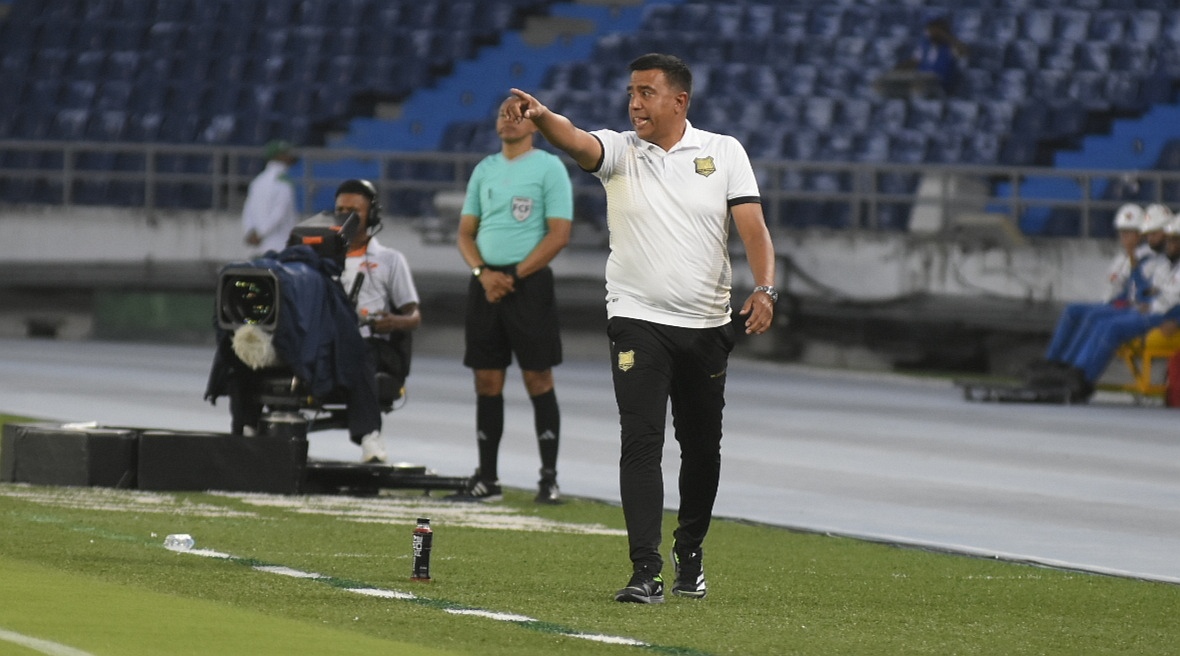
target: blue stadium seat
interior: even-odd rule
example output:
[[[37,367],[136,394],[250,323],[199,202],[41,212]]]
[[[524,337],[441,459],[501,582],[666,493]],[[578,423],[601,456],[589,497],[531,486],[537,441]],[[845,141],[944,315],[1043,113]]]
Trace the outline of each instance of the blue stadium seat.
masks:
[[[1042,68],[1071,72],[1078,64],[1078,43],[1071,41],[1052,41],[1042,46],[1040,60]]]
[[[119,141],[124,138],[127,130],[128,117],[126,111],[116,110],[106,110],[95,115],[90,122],[86,138],[101,141]]]
[[[90,119],[90,111],[86,109],[63,109],[56,113],[50,133],[51,138],[75,141],[80,140],[85,136],[87,124]]]
[[[991,97],[996,86],[996,77],[991,71],[980,69],[966,69],[960,71],[959,81],[955,89],[954,97],[973,99],[985,99]]]
[[[1040,53],[1040,44],[1036,41],[1024,39],[1010,41],[1005,48],[1004,67],[1008,69],[1017,69],[1027,71],[1034,71],[1041,68]]]
[[[811,9],[808,21],[808,33],[812,35],[822,37],[826,39],[834,39],[842,34],[844,22],[844,7],[838,4],[824,4],[815,6]]]
[[[943,121],[944,105],[943,100],[935,99],[916,98],[911,101],[905,127],[930,134],[938,130]]]
[[[886,133],[874,131],[860,136],[854,148],[854,159],[863,162],[882,163],[888,161],[889,157],[890,138]]]
[[[1114,72],[1108,75],[1106,96],[1111,100],[1112,107],[1118,111],[1130,113],[1139,113],[1147,110],[1153,102],[1166,102],[1168,98],[1154,99],[1149,97],[1144,88],[1147,84],[1145,78],[1138,73],[1130,72]]]
[[[1123,42],[1127,30],[1127,15],[1124,11],[1101,10],[1094,13],[1093,18],[1090,22],[1087,36],[1088,40],[1111,43]]]
[[[1020,28],[1017,13],[1001,10],[994,10],[986,13],[982,33],[984,41],[999,43],[1007,43],[1018,38]]]
[[[887,133],[892,133],[904,129],[907,120],[908,110],[907,103],[900,99],[889,99],[876,105],[872,122],[877,128]]]
[[[185,24],[173,22],[158,22],[151,25],[148,31],[147,47],[155,56],[162,57],[172,56],[176,52],[177,44],[181,43],[186,31]]]
[[[945,105],[944,123],[945,129],[952,133],[963,134],[970,134],[976,132],[981,111],[979,101],[954,98],[947,101]]]
[[[1071,83],[1082,73],[1050,69],[1042,69],[1032,74],[1030,86],[1033,98],[1048,100],[1054,100],[1068,95]]]
[[[97,88],[97,86],[94,82],[87,80],[72,80],[66,85],[62,102],[62,107],[77,108],[89,108],[93,102]]]
[[[862,133],[872,129],[873,102],[865,98],[851,97],[841,100],[839,108],[839,124],[855,133]]]
[[[1143,43],[1152,43],[1162,38],[1168,32],[1168,26],[1164,24],[1164,18],[1158,10],[1140,10],[1131,13],[1128,32],[1128,41]]]
[[[1148,44],[1136,43],[1115,43],[1110,45],[1110,69],[1117,71],[1126,71],[1143,72],[1151,69],[1153,61],[1152,47]]]
[[[1054,39],[1075,42],[1086,41],[1090,25],[1090,11],[1078,9],[1058,9],[1055,13]]]
[[[915,164],[925,162],[927,158],[929,136],[925,132],[917,130],[903,129],[892,133],[889,162]]]
[[[1019,32],[1020,38],[1029,40],[1036,43],[1046,43],[1053,40],[1054,34],[1055,13],[1049,9],[1035,9],[1022,12],[1019,16]]]
[[[965,149],[969,155],[971,150],[965,148],[964,135],[945,132],[931,135],[928,144],[927,161],[936,163],[955,164],[960,163],[964,160]]]
[[[979,124],[981,131],[999,134],[1011,132],[1013,120],[1017,111],[1017,104],[1007,100],[993,100],[985,99],[980,102]]]
[[[802,117],[808,127],[822,131],[830,130],[834,123],[836,111],[836,101],[831,98],[814,96],[804,100]]]
[[[1011,131],[1013,135],[1021,139],[1034,140],[1039,136],[1047,132],[1050,127],[1051,111],[1047,104],[1040,102],[1026,103],[1018,108],[1012,120]]]
[[[780,79],[780,86],[783,92],[792,95],[803,97],[811,96],[815,88],[818,75],[818,68],[809,64],[799,64],[791,69],[788,76],[784,79]]]
[[[1068,87],[1068,96],[1075,100],[1088,110],[1093,111],[1109,111],[1111,104],[1111,100],[1107,95],[1107,79],[1104,74],[1092,71],[1076,71],[1071,75]]]
[[[1027,136],[1013,134],[1003,138],[1000,147],[998,160],[1000,164],[1016,166],[1027,166],[1035,164],[1038,152],[1038,145],[1034,139]]]
[[[783,143],[780,151],[783,157],[788,160],[807,161],[815,159],[818,154],[820,146],[820,136],[818,132],[811,130],[801,129],[783,135]]]
[[[997,77],[993,97],[1000,100],[1022,102],[1029,97],[1029,73],[1022,69],[1005,69]]]
[[[985,165],[995,165],[998,161],[1000,150],[1000,139],[995,132],[979,132],[969,137],[963,148],[963,159],[965,163]]]
[[[993,42],[977,42],[971,44],[969,52],[966,58],[966,65],[962,73],[969,73],[974,70],[997,72],[1004,68],[1005,48],[1005,43]]]
[[[140,53],[133,51],[116,51],[110,53],[106,60],[106,65],[102,76],[107,80],[132,81],[139,75],[141,58]]]

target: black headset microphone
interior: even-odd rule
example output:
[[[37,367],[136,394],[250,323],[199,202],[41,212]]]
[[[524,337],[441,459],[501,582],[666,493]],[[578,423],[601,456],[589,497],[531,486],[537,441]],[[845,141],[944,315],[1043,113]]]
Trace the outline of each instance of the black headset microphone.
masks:
[[[375,187],[370,181],[362,179],[350,179],[341,183],[336,191],[335,197],[345,193],[357,194],[363,196],[369,200],[370,204],[366,226],[370,235],[376,234],[381,228],[381,207],[378,193]]]
[[[373,235],[381,230],[381,206],[378,200],[378,194],[374,185],[367,180],[359,179],[349,179],[340,184],[336,191],[336,197],[344,193],[351,193],[360,195],[368,199],[370,203],[366,227],[369,234]],[[364,271],[358,271],[348,295],[350,303],[355,307],[357,302],[364,277]]]

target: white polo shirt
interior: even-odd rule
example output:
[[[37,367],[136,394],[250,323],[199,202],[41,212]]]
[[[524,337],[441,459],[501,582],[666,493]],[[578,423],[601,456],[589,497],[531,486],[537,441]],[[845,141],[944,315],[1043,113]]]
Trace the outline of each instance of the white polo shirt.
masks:
[[[419,303],[419,297],[407,262],[403,254],[394,249],[382,246],[375,238],[370,238],[366,249],[348,253],[341,278],[346,293],[350,293],[358,271],[365,274],[357,300],[357,312],[362,316],[382,311],[397,313],[398,308],[410,303]],[[362,337],[374,336],[368,326],[361,326]],[[383,335],[387,340],[389,335]]]
[[[667,325],[691,328],[714,328],[730,322],[731,267],[728,253],[729,207],[746,202],[759,202],[759,191],[747,154],[736,138],[696,129],[688,123],[684,137],[668,152],[628,131],[599,130],[591,132],[603,145],[603,161],[592,173],[601,180],[606,191],[610,252],[606,268],[607,317],[628,317]]]

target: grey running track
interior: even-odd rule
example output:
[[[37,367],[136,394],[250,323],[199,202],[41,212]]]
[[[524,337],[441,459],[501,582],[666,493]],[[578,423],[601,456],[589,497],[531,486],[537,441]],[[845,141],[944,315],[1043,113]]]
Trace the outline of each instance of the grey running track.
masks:
[[[722,482],[715,514],[788,527],[1180,584],[1180,411],[1133,405],[1112,395],[1078,407],[966,402],[949,382],[892,375],[831,371],[733,358],[728,382]],[[201,400],[212,355],[212,347],[0,339],[0,411],[61,421],[182,430],[229,430],[227,400],[214,407]],[[473,384],[459,352],[436,349],[415,356],[406,406],[386,416],[384,431],[391,456],[455,476],[469,475],[476,462]],[[565,494],[617,501],[617,422],[604,342],[601,357],[584,352],[555,369],[562,421],[559,481]],[[539,465],[530,406],[514,368],[506,390],[506,431],[501,454],[501,480],[507,486],[534,488]],[[312,434],[309,447],[314,458],[354,460],[360,451],[339,431]],[[664,453],[667,505],[675,507],[677,450],[670,436]]]

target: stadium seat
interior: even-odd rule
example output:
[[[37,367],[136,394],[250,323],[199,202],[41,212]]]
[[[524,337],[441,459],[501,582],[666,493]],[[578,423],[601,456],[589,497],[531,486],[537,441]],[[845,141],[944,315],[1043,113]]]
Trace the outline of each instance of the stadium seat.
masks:
[[[893,133],[890,145],[890,162],[917,164],[926,161],[929,137],[925,132],[917,130],[902,129]]]
[[[1019,31],[1020,38],[1029,40],[1035,43],[1046,43],[1052,41],[1054,37],[1055,12],[1050,9],[1035,9],[1026,11],[1018,15]]]
[[[1000,139],[995,132],[979,132],[968,137],[968,141],[964,144],[962,157],[965,163],[984,165],[994,165],[998,163],[1000,148]]]
[[[1067,72],[1071,71],[1077,66],[1079,58],[1077,54],[1078,47],[1077,43],[1070,41],[1052,41],[1042,46],[1040,57],[1040,68]]]
[[[1100,10],[1095,12],[1089,24],[1089,29],[1087,35],[1087,40],[1100,42],[1113,43],[1124,42],[1127,31],[1127,16],[1126,12],[1114,10]]]
[[[1025,101],[1029,96],[1029,77],[1028,72],[1022,69],[1005,69],[999,75],[996,81],[995,93],[992,97],[1002,100],[1021,102]]]
[[[939,130],[943,120],[944,104],[942,100],[917,98],[910,102],[910,110],[907,116],[906,127],[912,129],[931,134]]]
[[[875,106],[872,122],[876,128],[886,133],[893,133],[904,129],[907,120],[908,110],[906,102],[900,99],[889,99]]]
[[[1055,13],[1054,39],[1071,42],[1080,42],[1085,40],[1089,32],[1090,22],[1090,12],[1078,9],[1058,9]]]
[[[1028,39],[1020,39],[1009,42],[1004,51],[1004,67],[1008,69],[1016,69],[1024,71],[1035,71],[1041,68],[1041,47],[1039,42]]]
[[[860,136],[854,150],[854,157],[855,161],[880,163],[888,161],[890,137],[882,132],[874,132]]]

